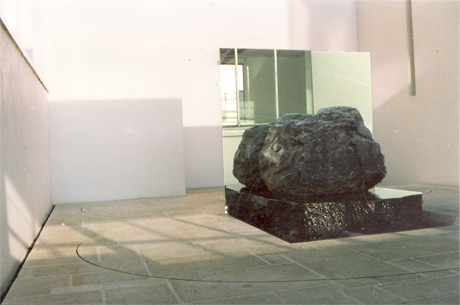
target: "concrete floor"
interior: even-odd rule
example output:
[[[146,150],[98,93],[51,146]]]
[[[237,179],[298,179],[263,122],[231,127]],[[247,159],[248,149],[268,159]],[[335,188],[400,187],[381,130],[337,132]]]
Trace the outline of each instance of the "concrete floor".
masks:
[[[3,304],[327,304],[459,304],[459,225],[410,231],[290,244],[224,214],[224,189],[210,189],[189,190],[186,197],[130,200],[98,203],[73,204],[56,206],[28,258],[5,299]],[[422,185],[408,185],[399,188],[424,192],[424,209],[459,216],[459,190],[455,188],[438,187]]]

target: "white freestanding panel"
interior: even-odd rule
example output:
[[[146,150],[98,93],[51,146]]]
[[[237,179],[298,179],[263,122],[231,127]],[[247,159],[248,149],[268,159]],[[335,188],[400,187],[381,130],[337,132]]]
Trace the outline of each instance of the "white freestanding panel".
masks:
[[[50,103],[50,132],[53,192],[53,203],[84,202],[167,196],[181,196],[185,194],[184,154],[181,99],[167,99],[165,100],[141,100],[54,102]]]

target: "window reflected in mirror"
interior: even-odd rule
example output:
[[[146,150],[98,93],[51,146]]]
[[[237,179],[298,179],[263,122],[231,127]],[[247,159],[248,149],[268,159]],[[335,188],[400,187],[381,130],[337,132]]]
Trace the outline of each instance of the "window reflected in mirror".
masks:
[[[254,49],[220,49],[220,64],[222,117],[224,126],[242,126],[272,122],[282,115],[288,113],[307,113],[307,92],[306,88],[308,64],[306,62],[307,57],[306,51]]]
[[[302,113],[315,114],[320,108],[335,106],[349,106],[357,108],[360,112],[367,127],[372,131],[372,106],[370,54],[365,52],[319,51],[295,50],[258,49],[220,49],[220,67],[222,118],[223,127],[243,127],[258,124],[270,123],[285,114],[292,113]]]

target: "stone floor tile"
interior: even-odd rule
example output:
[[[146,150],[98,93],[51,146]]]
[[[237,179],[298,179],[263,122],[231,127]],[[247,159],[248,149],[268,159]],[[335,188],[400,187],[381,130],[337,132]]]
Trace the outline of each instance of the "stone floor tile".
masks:
[[[421,257],[417,257],[417,260],[420,261],[425,262],[429,264],[437,266],[441,268],[457,268],[458,270],[460,263],[460,257],[459,252],[450,252],[446,253],[442,253],[429,256]]]
[[[103,299],[101,291],[91,291],[93,292],[53,295],[41,296],[25,297],[13,298],[7,297],[2,304],[5,305],[24,305],[31,304],[35,305],[40,304],[52,305],[57,304],[67,304],[71,305],[84,304],[86,305],[91,304],[103,304]]]
[[[252,252],[253,251],[248,251],[261,260],[265,262],[270,265],[275,265],[292,263],[289,259],[282,255],[278,254],[258,255]]]
[[[247,249],[250,245],[245,239],[239,238],[236,238],[229,240],[225,243],[218,240],[213,240],[195,241],[195,244],[208,253],[224,252],[237,251],[243,251]]]
[[[282,304],[282,301],[278,298],[276,294],[266,294],[262,295],[257,295],[251,296],[237,297],[225,299],[221,299],[208,301],[199,302],[195,302],[192,304],[270,304],[277,305]]]
[[[224,214],[224,189],[192,190],[185,197],[144,199],[98,203],[84,203],[56,206],[8,296],[5,304],[26,304],[131,303],[135,300],[144,303],[245,303],[284,304],[295,303],[369,303],[373,302],[448,303],[458,304],[458,279],[459,225],[455,226],[382,234],[356,236],[337,239],[290,244],[245,223]],[[167,280],[161,277],[182,276],[189,275],[190,280]],[[427,203],[436,207],[436,196],[431,196]],[[77,245],[79,255],[97,266],[84,262],[76,253]],[[438,268],[458,268],[452,271],[439,271]]]
[[[417,259],[400,259],[402,260],[397,260],[389,262],[390,263],[397,266],[410,272],[420,272],[420,276],[428,278],[443,277],[450,275],[452,275],[452,271],[436,271],[441,268],[432,264],[429,264]]]
[[[453,295],[454,294],[459,293],[459,275],[449,276],[450,277],[432,279],[385,285],[381,286],[381,288],[389,292],[390,292],[410,301],[410,303],[414,303],[432,298],[436,298]]]
[[[364,244],[365,245],[349,246],[353,249],[381,259],[390,260],[403,259],[427,256],[437,254],[441,251],[444,252],[458,251],[458,240],[452,240],[449,236],[453,234],[444,234],[440,236],[421,236],[387,242],[374,243]]]
[[[319,250],[315,249],[286,253],[285,255],[301,264],[329,277],[338,277],[336,276],[352,277],[374,275],[382,275],[386,274],[399,273],[403,270],[388,264],[380,260],[344,247],[337,247],[325,250],[325,249]]]
[[[226,215],[220,217],[216,220],[217,224],[222,228],[231,232],[235,232],[239,233],[244,232],[258,232],[261,230],[250,225]]]
[[[460,296],[458,292],[450,295],[437,297],[429,297],[424,299],[418,300],[415,302],[410,302],[410,304],[433,304],[437,305],[441,304],[445,305],[449,304],[456,305],[460,304]]]
[[[231,272],[234,270],[239,270],[252,267],[267,266],[266,262],[256,257],[245,251],[237,251],[233,252],[206,254],[195,256],[189,256],[177,258],[171,258],[155,260],[147,260],[146,263],[152,275],[157,276],[194,279],[197,274],[213,272]]]
[[[261,295],[271,295],[276,293],[278,296],[280,291],[293,291],[302,289],[306,287],[317,287],[325,284],[324,283],[312,282],[298,282],[288,283],[284,282],[268,283],[249,283],[243,282],[239,283],[207,282],[181,281],[171,281],[171,283],[181,300],[185,303],[192,303],[209,301],[209,303],[220,304],[215,300],[230,299],[237,297],[251,297]]]
[[[105,290],[105,296],[107,304],[176,304],[180,302],[175,296],[173,291],[169,288],[167,284],[161,285],[146,286],[136,287],[131,287],[127,288],[121,287],[109,290]]]
[[[78,264],[82,262],[81,258],[77,256],[74,248],[73,251],[72,256],[62,256],[45,258],[28,258],[24,264],[22,268],[32,268],[52,266],[61,266],[65,265]],[[86,255],[86,258],[91,261],[97,260],[97,256]]]
[[[64,265],[77,263],[81,263],[81,259],[77,256],[75,246],[74,244],[72,247],[56,248],[43,248],[39,250],[34,248],[28,256],[24,264],[23,268],[40,267],[58,265]],[[92,257],[88,255],[91,259],[97,259],[97,256]]]
[[[342,242],[344,246],[351,246],[360,244],[375,243],[388,241],[390,242],[395,240],[407,238],[405,236],[401,236],[398,232],[394,232],[392,233],[373,234],[356,236],[342,238],[340,239]]]
[[[412,230],[397,232],[393,234],[395,234],[403,237],[408,236],[435,236],[445,234],[459,233],[459,226],[455,225],[457,226],[448,226],[442,227],[428,228],[416,230]]]
[[[363,287],[348,289],[343,290],[344,293],[365,304],[400,304],[409,301],[399,296],[372,286]]]
[[[69,275],[83,273],[96,273],[100,271],[100,268],[96,267],[85,262],[82,261],[79,263],[64,265],[47,266],[39,267],[22,268],[19,274],[19,278],[25,279],[30,278],[41,278],[46,281],[47,277],[62,275]]]
[[[282,304],[360,304],[356,300],[348,296],[337,291],[337,287],[332,286],[323,286],[319,287],[306,288],[301,290],[277,293],[277,296],[282,300]]]
[[[39,245],[41,246],[43,243],[45,247],[50,244],[54,244],[58,243],[61,244],[72,243],[77,244],[88,239],[89,236],[83,231],[77,232],[79,231],[69,231],[71,232],[60,233],[56,233],[52,234],[42,233],[36,243],[37,247]]]
[[[291,264],[273,265],[267,265],[256,267],[239,268],[231,270],[226,270],[218,272],[202,273],[196,275],[196,278],[200,280],[213,281],[219,281],[260,282],[320,282],[324,281],[324,278],[313,272],[304,268],[298,266],[298,265],[290,263]]]
[[[249,251],[254,254],[259,256],[268,255],[272,255],[283,254],[287,252],[294,252],[297,250],[293,249],[289,244],[287,245],[280,245],[282,246],[276,245],[269,245],[260,247],[252,248]]]
[[[188,242],[184,242],[180,240],[176,240],[178,241],[174,241],[150,244],[147,243],[143,244],[137,244],[139,251],[146,260],[153,260],[165,258],[193,256],[200,255],[205,253],[205,251]]]
[[[85,286],[102,286],[106,287],[110,285],[118,283],[120,285],[128,283],[140,283],[144,284],[144,282],[149,285],[164,284],[166,281],[163,279],[157,279],[149,277],[143,277],[136,275],[121,272],[117,272],[106,270],[101,269],[101,272],[94,274],[77,274],[71,276],[72,287]]]
[[[96,265],[107,270],[113,270],[121,272],[130,273],[137,275],[144,276],[149,276],[150,274],[142,259],[139,257],[135,258],[129,258],[118,260],[106,260],[93,263]]]
[[[57,276],[49,277],[44,280],[40,278],[38,279],[27,279],[17,278],[13,285],[8,293],[8,297],[23,297],[43,295],[48,295],[51,293],[51,289],[57,287],[67,287],[71,285],[71,276],[66,275],[64,276]]]

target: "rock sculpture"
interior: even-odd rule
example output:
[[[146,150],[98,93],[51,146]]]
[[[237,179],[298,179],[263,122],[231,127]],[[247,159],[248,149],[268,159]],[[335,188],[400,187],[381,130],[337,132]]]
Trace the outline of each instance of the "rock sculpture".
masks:
[[[312,196],[362,192],[366,191],[382,181],[386,174],[383,155],[378,144],[374,141],[370,132],[365,126],[362,118],[356,108],[340,106],[320,109],[316,115],[294,114],[285,115],[272,124],[261,126],[255,126],[246,130],[234,158],[234,176],[242,183],[248,187],[254,189],[268,188],[272,195],[278,198],[300,199]]]

